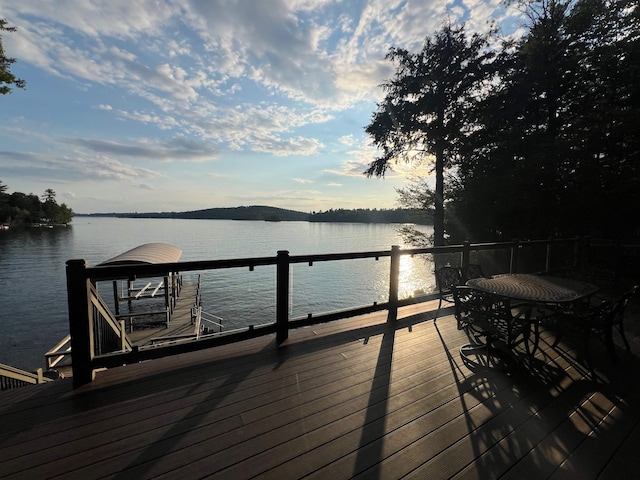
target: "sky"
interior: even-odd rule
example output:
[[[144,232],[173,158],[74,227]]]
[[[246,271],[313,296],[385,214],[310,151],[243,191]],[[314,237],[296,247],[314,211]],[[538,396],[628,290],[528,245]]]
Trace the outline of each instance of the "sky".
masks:
[[[413,175],[428,175],[428,168],[401,164],[383,178],[368,178],[362,173],[378,153],[364,131],[384,94],[381,84],[394,76],[394,65],[384,58],[391,46],[419,52],[426,36],[433,35],[447,21],[465,23],[469,32],[485,32],[492,20],[505,31],[518,28],[518,12],[497,0],[131,0],[0,0],[0,17],[19,30],[1,35],[6,55],[17,59],[10,70],[28,85],[0,98],[0,181],[11,191],[40,194],[53,188],[58,204],[64,203],[78,213],[188,211],[208,208],[265,205],[307,212],[341,208],[397,208],[397,192]]]

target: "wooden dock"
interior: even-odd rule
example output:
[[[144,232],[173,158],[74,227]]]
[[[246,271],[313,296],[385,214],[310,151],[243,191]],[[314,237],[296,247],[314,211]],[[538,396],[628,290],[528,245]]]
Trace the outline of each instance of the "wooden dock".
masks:
[[[175,302],[168,325],[164,321],[146,325],[142,327],[134,325],[133,330],[126,333],[131,344],[137,347],[155,345],[175,341],[195,339],[198,331],[198,326],[192,322],[192,307],[198,303],[199,287],[197,281],[183,283],[180,288],[179,293],[175,298]],[[50,365],[50,369],[55,369],[58,375],[64,378],[72,378],[70,338],[68,335],[46,354],[48,365],[51,358],[55,360],[54,365]],[[156,316],[166,316],[166,311],[156,312]],[[134,323],[129,320],[128,325]]]
[[[70,379],[6,392],[0,395],[0,478],[33,480],[37,478],[128,479],[164,478],[281,479],[313,478],[414,479],[597,479],[637,478],[640,465],[640,323],[628,322],[632,353],[619,349],[622,362],[614,366],[602,345],[594,345],[595,378],[583,367],[573,346],[563,343],[552,349],[553,334],[545,331],[537,357],[511,372],[469,370],[460,359],[459,348],[470,340],[447,311],[434,321],[433,303],[401,308],[398,321],[389,325],[383,312],[291,331],[289,339],[278,348],[274,335],[100,372],[95,381],[73,391]]]
[[[193,282],[185,282],[181,287],[179,296],[177,296],[176,301],[168,326],[162,325],[158,325],[157,327],[135,328],[127,334],[133,345],[139,346],[152,344],[173,339],[192,337],[196,335],[195,326],[192,322],[192,315],[191,310],[196,303],[197,292],[198,288],[197,283]]]

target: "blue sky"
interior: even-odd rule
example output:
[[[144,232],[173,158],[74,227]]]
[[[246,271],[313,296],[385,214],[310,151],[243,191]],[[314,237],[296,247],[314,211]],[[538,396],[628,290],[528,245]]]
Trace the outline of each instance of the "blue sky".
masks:
[[[518,24],[516,10],[506,10],[501,0],[177,0],[1,0],[0,15],[19,31],[2,35],[6,54],[17,59],[11,72],[27,81],[27,88],[2,97],[0,129],[0,180],[12,191],[40,194],[52,187],[58,198],[78,213],[179,211],[248,205],[267,205],[309,212],[337,208],[395,208],[398,189],[414,174],[426,175],[427,168],[402,165],[384,179],[366,178],[362,173],[376,154],[364,130],[384,93],[379,85],[394,74],[393,65],[384,58],[390,46],[419,51],[426,35],[431,35],[448,19],[455,23],[465,21],[469,31],[485,31],[490,20],[511,30]]]

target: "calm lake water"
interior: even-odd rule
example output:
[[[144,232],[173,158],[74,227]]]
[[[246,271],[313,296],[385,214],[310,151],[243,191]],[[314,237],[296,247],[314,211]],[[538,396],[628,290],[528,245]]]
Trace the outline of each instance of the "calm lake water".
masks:
[[[69,228],[12,230],[0,232],[0,362],[30,370],[44,366],[44,353],[68,333],[65,266],[66,260],[82,258],[95,265],[141,244],[153,242],[169,243],[183,249],[181,261],[206,260],[275,256],[278,250],[287,250],[293,255],[389,250],[392,245],[403,245],[396,225],[290,222],[261,222],[214,220],[131,219],[76,217]],[[291,271],[291,318],[388,301],[389,257],[376,261],[372,259],[294,265]],[[275,318],[275,265],[253,269],[229,269],[201,272],[203,307],[205,311],[223,317],[225,330],[273,322]],[[427,259],[407,256],[401,260],[400,297],[405,298],[417,291],[431,292],[435,285],[432,266]],[[99,292],[109,302],[112,296],[112,286],[99,284]]]

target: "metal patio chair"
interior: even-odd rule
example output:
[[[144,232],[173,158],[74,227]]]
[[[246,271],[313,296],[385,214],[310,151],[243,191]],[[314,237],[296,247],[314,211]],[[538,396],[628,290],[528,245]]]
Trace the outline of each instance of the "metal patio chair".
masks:
[[[467,282],[468,280],[476,278],[481,278],[485,277],[482,267],[478,264],[467,264],[461,268],[461,275],[463,284]]]
[[[578,339],[582,344],[582,348],[588,368],[593,369],[590,345],[592,339],[597,338],[604,342],[609,356],[614,363],[619,361],[613,339],[614,329],[618,331],[626,349],[630,352],[630,346],[626,337],[624,327],[625,313],[629,303],[640,291],[640,285],[636,285],[625,293],[617,300],[613,302],[605,300],[596,306],[583,306],[571,312],[561,312],[554,321],[556,336],[553,346],[557,346],[562,339],[568,336]]]
[[[436,314],[436,318],[438,317],[443,301],[453,304],[454,302],[452,287],[462,285],[462,280],[459,268],[450,266],[446,266],[438,269],[435,275],[439,292],[439,302]]]

